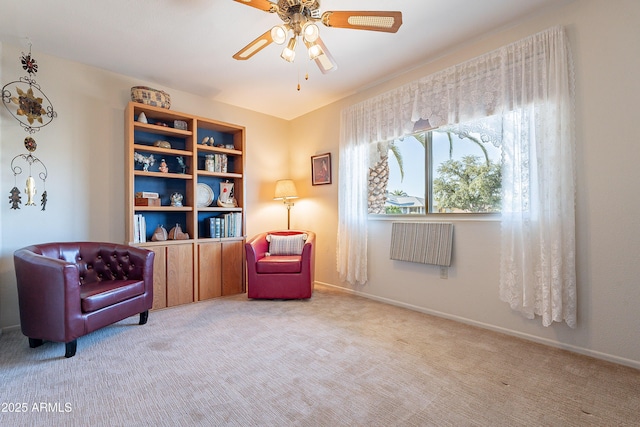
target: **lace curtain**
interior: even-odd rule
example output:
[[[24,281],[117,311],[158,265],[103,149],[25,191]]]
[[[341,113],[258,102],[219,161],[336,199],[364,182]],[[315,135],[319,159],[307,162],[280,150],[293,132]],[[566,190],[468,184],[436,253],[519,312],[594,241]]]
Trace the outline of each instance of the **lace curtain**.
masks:
[[[369,144],[395,139],[412,132],[417,122],[427,120],[432,127],[455,124],[493,115],[503,115],[503,199],[500,298],[530,319],[539,314],[545,327],[556,321],[564,321],[573,328],[576,322],[574,176],[574,145],[572,123],[573,73],[568,43],[563,28],[554,27],[471,60],[417,80],[342,110],[341,118],[339,185],[339,215],[337,245],[337,269],[343,281],[351,284],[367,282],[367,187]]]

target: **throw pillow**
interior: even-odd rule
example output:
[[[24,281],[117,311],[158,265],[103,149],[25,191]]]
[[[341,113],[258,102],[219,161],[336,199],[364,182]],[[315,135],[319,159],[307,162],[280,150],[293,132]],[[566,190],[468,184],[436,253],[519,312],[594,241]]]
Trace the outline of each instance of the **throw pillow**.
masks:
[[[270,242],[269,247],[269,251],[270,255],[301,255],[305,242],[307,238],[307,234],[281,235],[277,235],[268,235],[266,240]]]

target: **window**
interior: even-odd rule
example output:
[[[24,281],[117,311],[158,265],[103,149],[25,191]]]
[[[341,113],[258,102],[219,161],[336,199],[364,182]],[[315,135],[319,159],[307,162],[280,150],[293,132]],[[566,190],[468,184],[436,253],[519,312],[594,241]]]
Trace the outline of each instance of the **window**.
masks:
[[[369,171],[369,213],[395,215],[438,213],[487,213],[500,212],[501,196],[501,154],[499,136],[501,122],[495,118],[489,118],[475,123],[423,131],[389,142],[376,144],[377,152]]]

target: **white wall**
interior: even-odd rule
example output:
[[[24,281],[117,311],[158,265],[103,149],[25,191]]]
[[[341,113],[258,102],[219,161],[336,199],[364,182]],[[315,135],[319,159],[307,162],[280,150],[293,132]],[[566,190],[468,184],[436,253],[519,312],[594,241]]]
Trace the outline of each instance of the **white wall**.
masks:
[[[47,182],[48,204],[44,212],[38,207],[25,206],[26,198],[23,190],[27,174],[15,181],[9,166],[12,157],[26,152],[22,142],[27,134],[4,107],[0,107],[0,156],[1,168],[0,187],[3,197],[0,209],[0,328],[18,325],[19,317],[12,255],[16,249],[30,244],[62,240],[99,240],[125,242],[124,213],[124,109],[130,98],[130,87],[137,85],[154,85],[91,67],[42,54],[33,46],[33,55],[40,65],[36,78],[59,116],[33,136],[39,145],[34,154],[44,162],[48,170]],[[204,98],[163,87],[154,86],[171,93],[172,109],[246,126],[246,159],[248,172],[246,182],[247,231],[250,236],[262,230],[283,227],[281,205],[272,201],[273,181],[288,174],[288,156],[287,135],[290,124],[283,120],[211,101]],[[1,60],[2,86],[25,75],[19,60],[23,48],[3,44]],[[15,184],[22,190],[22,203],[20,210],[11,210],[8,201],[9,191]],[[39,202],[43,184],[37,180]]]
[[[640,174],[640,145],[637,141],[636,116],[638,112],[640,59],[636,49],[640,44],[640,2],[633,0],[580,0],[561,6],[450,50],[434,61],[358,94],[293,121],[291,147],[296,156],[307,157],[319,150],[332,152],[337,166],[340,112],[344,107],[559,24],[566,27],[572,45],[576,71],[576,113],[578,326],[574,331],[562,323],[545,328],[539,320],[526,320],[498,299],[500,222],[453,219],[455,225],[453,262],[448,279],[440,279],[439,267],[389,260],[390,221],[369,220],[369,281],[365,286],[350,287],[340,282],[335,269],[337,185],[308,188],[309,202],[295,211],[298,219],[317,231],[319,251],[322,255],[316,275],[318,281],[346,288],[369,297],[478,325],[640,368],[640,310],[640,219],[640,200],[636,197]],[[299,179],[306,179],[307,170],[294,170]],[[305,143],[303,150],[295,145],[302,139]],[[452,219],[439,215],[437,219]]]

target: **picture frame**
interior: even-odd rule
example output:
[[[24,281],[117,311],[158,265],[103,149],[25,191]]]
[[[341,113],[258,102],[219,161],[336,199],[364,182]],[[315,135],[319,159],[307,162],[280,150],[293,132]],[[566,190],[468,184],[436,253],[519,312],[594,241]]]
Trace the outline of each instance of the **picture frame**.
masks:
[[[331,184],[331,153],[325,153],[323,154],[315,155],[311,157],[311,165],[312,185],[320,185]]]

